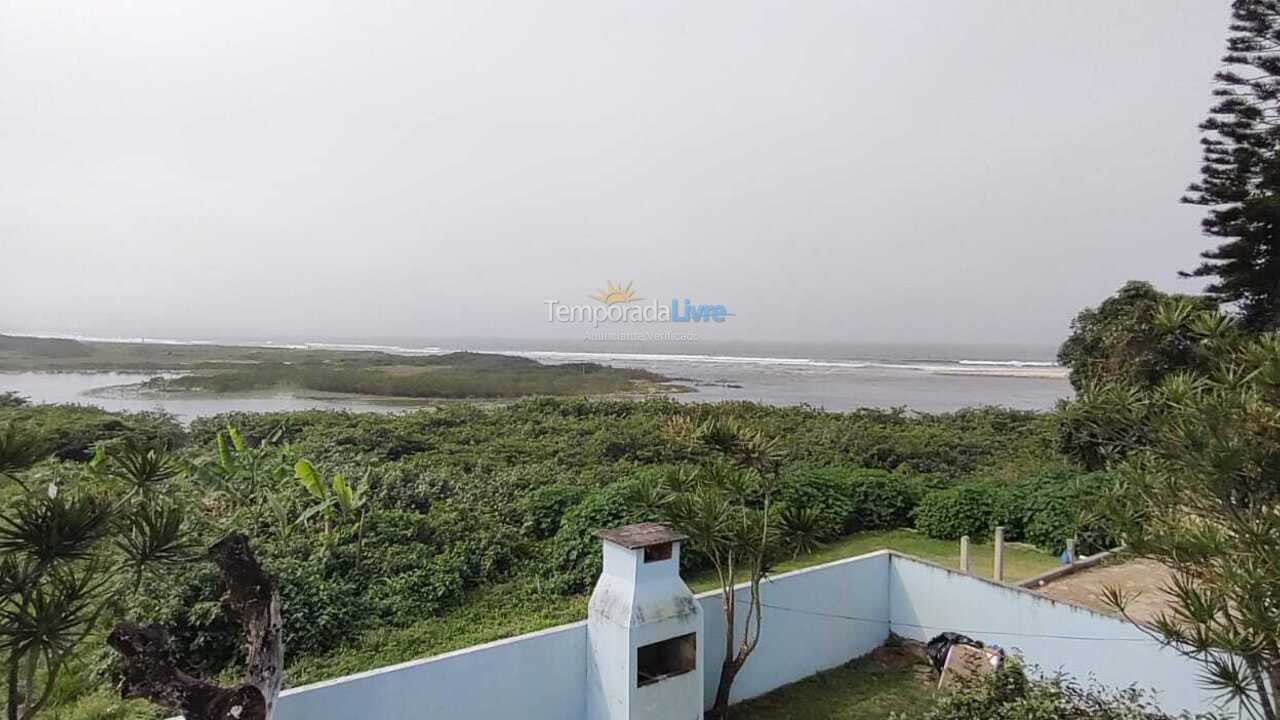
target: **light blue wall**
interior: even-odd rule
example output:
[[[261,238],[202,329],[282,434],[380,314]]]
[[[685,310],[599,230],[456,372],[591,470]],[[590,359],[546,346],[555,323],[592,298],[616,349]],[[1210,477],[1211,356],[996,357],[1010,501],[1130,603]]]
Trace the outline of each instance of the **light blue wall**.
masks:
[[[1158,690],[1166,711],[1211,709],[1211,696],[1198,685],[1197,666],[1154,642],[1123,620],[885,551],[773,577],[763,585],[765,623],[760,645],[734,683],[733,701],[751,698],[862,656],[882,644],[890,632],[924,641],[947,629],[1022,652],[1030,662],[1049,672],[1061,670],[1120,688],[1133,684]],[[484,720],[519,717],[525,720],[584,720],[588,655],[586,623],[577,623],[460,651],[290,690],[282,696],[276,720]],[[697,596],[704,613],[702,681],[707,705],[713,701],[724,651],[724,618],[718,591]],[[745,604],[739,606],[739,621],[745,612]]]
[[[762,601],[771,607],[764,607],[764,623],[760,643],[735,681],[731,697],[732,702],[760,695],[827,669],[837,667],[874,650],[884,642],[889,632],[889,600],[888,587],[890,554],[884,551],[773,577],[762,585]],[[709,708],[713,702],[725,653],[724,614],[719,591],[699,595],[704,611],[704,664],[705,700]],[[741,639],[741,625],[749,595],[745,585],[740,587],[735,638]],[[864,617],[871,622],[852,621],[830,615]]]
[[[1161,646],[1127,621],[1029,592],[976,578],[928,563],[895,555],[890,565],[889,591],[893,632],[904,637],[925,641],[945,630],[956,631],[985,642],[1020,651],[1028,661],[1046,673],[1064,671],[1083,681],[1091,675],[1100,683],[1117,688],[1135,685],[1158,691],[1160,704],[1165,711],[1207,711],[1214,708],[1213,696],[1198,684],[1198,665]]]
[[[585,716],[587,641],[586,623],[575,624],[286,691],[281,698],[276,720],[474,720],[517,717],[526,720],[579,720]],[[768,604],[760,645],[734,683],[733,701],[753,697],[862,656],[882,644],[888,635],[890,553],[876,553],[773,577],[763,585],[763,601]],[[718,591],[697,596],[705,615],[702,675],[708,705],[713,701],[724,651],[724,616]],[[875,622],[852,622],[811,613],[875,617]],[[739,620],[746,607],[740,604]]]
[[[274,720],[492,720],[498,718],[520,718],[528,720],[580,720],[585,716],[586,648],[586,623],[578,623],[528,635],[287,691],[282,696]]]

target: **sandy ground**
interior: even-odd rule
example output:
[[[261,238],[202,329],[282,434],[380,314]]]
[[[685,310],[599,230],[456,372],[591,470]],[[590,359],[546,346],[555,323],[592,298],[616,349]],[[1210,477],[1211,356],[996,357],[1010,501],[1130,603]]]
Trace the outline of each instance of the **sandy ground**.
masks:
[[[1102,590],[1107,587],[1121,587],[1127,595],[1135,595],[1127,609],[1129,615],[1140,622],[1150,621],[1153,617],[1168,606],[1167,598],[1161,589],[1169,579],[1169,570],[1159,563],[1147,560],[1128,560],[1123,562],[1108,563],[1060,578],[1035,590],[1047,596],[1072,602],[1110,613],[1114,612],[1103,599]]]

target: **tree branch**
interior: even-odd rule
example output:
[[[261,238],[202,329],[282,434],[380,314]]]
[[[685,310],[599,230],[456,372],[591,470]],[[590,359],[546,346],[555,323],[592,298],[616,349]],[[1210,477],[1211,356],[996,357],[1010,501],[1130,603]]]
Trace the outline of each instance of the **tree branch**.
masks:
[[[231,620],[240,626],[244,636],[247,661],[245,683],[235,688],[224,688],[182,672],[164,628],[154,625],[144,627],[128,623],[117,624],[108,637],[108,644],[123,656],[126,668],[120,690],[124,698],[144,698],[167,709],[181,712],[187,720],[270,720],[279,693],[282,679],[283,648],[281,638],[282,623],[279,594],[273,579],[261,566],[244,535],[235,532],[210,547],[209,555],[221,572],[227,591],[222,605]]]

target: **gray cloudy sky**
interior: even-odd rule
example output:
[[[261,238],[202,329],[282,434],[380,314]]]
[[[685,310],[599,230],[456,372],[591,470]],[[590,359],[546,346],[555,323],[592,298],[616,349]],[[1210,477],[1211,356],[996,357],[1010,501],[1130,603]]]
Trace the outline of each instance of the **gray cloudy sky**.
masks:
[[[904,1],[610,0],[406,2],[242,0],[0,0],[0,330],[164,337],[582,335],[546,322],[545,298],[580,303],[609,279],[628,281],[645,297],[723,303],[737,315],[712,335],[725,339],[1058,341],[1073,313],[1136,277],[1173,289],[1198,289],[1174,276],[1197,262],[1199,210],[1175,202],[1198,168],[1197,132],[1226,33],[1227,0]]]

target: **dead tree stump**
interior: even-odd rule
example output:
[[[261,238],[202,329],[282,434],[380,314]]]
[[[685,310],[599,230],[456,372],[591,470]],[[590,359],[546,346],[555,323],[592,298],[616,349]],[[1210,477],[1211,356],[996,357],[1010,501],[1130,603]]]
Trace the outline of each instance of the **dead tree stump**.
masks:
[[[235,532],[209,548],[210,559],[218,566],[227,589],[222,604],[230,619],[240,627],[244,637],[247,661],[245,682],[238,687],[224,688],[181,671],[167,634],[159,625],[141,626],[129,623],[118,624],[108,636],[108,644],[124,658],[125,670],[120,690],[124,698],[144,698],[168,710],[181,712],[187,720],[270,720],[281,687],[283,654],[280,600],[275,581],[260,565],[244,535]]]

